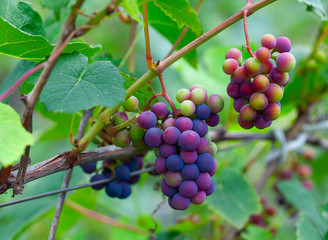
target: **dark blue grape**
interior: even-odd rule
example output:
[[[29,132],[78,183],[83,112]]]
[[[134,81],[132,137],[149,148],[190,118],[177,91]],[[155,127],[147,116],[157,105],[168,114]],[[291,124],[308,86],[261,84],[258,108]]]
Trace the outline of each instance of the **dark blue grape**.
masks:
[[[140,179],[140,175],[135,175],[137,176],[132,176],[127,182],[127,183],[132,184],[133,184],[137,183]]]
[[[90,182],[94,182],[102,180],[109,178],[108,177],[102,174],[95,174],[97,175],[92,176],[90,180]],[[94,190],[99,190],[105,187],[107,183],[101,183],[103,184],[99,184],[91,186]]]
[[[156,126],[157,122],[157,120],[156,116],[153,112],[149,111],[145,111],[147,112],[142,112],[138,118],[138,122],[139,126],[145,129],[148,129]]]
[[[197,178],[199,174],[199,170],[196,164],[185,164],[181,171],[181,174],[184,179],[189,180],[193,180]]]
[[[179,193],[183,196],[188,198],[193,196],[197,193],[198,189],[197,185],[194,181],[186,180],[182,182],[179,187]]]
[[[164,195],[168,197],[172,197],[178,192],[177,188],[173,188],[168,185],[165,181],[166,180],[162,180],[161,187],[161,189]]]
[[[123,199],[125,199],[131,195],[131,188],[130,184],[129,184],[125,182],[120,182],[120,184],[122,187],[122,192],[118,197],[118,198]]]
[[[136,157],[132,157],[130,160],[130,161],[124,163],[124,165],[128,167],[129,168],[131,172],[137,170],[138,164],[137,158]]]
[[[97,162],[92,162],[90,163],[86,163],[88,164],[81,165],[82,169],[85,173],[90,174],[94,172],[95,172],[96,168]]]
[[[206,105],[205,104],[201,104],[196,107],[196,109],[195,113],[197,118],[203,120],[207,119],[210,116],[211,112],[210,108]]]
[[[195,119],[191,122],[193,122],[193,128],[192,130],[198,133],[200,137],[202,137],[206,135],[208,131],[208,127],[206,123],[202,120],[198,119]]]
[[[130,169],[125,165],[122,165],[118,166],[115,170],[115,176],[118,181],[125,181],[129,180],[130,176]]]
[[[152,148],[156,148],[160,146],[161,145],[163,141],[162,138],[162,134],[163,134],[161,130],[160,129],[156,127],[151,127],[153,128],[148,129],[145,134],[144,137],[144,141],[146,145]]]
[[[207,153],[203,153],[199,155],[196,161],[196,164],[201,172],[206,172],[211,171],[214,166],[214,159],[211,154]]]
[[[179,155],[175,154],[170,156],[166,159],[166,165],[169,170],[174,171],[180,171],[183,167],[184,164],[183,161]]]
[[[107,184],[109,185],[106,186],[106,190],[105,190],[107,195],[110,197],[117,197],[122,193],[123,189],[121,184],[117,182],[114,181]]]

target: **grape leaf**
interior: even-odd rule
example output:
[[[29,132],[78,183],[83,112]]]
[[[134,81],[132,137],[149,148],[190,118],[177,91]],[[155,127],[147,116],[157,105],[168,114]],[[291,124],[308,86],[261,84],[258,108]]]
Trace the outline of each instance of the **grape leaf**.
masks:
[[[296,237],[297,235],[297,240],[309,240],[307,239],[316,240],[322,240],[323,238],[323,237],[315,226],[316,225],[313,225],[304,212],[301,212],[299,221],[298,221],[296,225],[297,226]]]
[[[57,10],[63,7],[67,6],[67,5],[69,2],[69,0],[37,0],[41,5],[42,7],[51,9],[56,10]]]
[[[270,230],[263,228],[258,227],[253,225],[251,225],[246,228],[246,232],[243,232],[242,235],[242,239],[247,240],[272,240],[273,238],[271,233]]]
[[[0,16],[0,54],[2,54],[14,57],[21,59],[38,62],[43,60],[50,55],[55,45],[51,45],[43,36],[29,34],[20,30],[2,18]],[[71,53],[77,51],[81,51],[89,57],[91,57],[97,52],[101,49],[99,45],[92,47],[85,43],[75,42],[70,42],[66,47],[62,53]]]
[[[139,16],[139,12],[137,0],[123,0],[122,3],[122,5],[124,8],[134,20],[142,24],[144,24],[143,23]]]
[[[20,118],[16,111],[8,105],[4,104],[5,103],[0,103],[0,165],[7,166],[13,164],[24,152],[25,147],[28,145],[33,145],[34,141],[32,134],[26,131],[21,124]]]
[[[318,226],[321,231],[326,231],[327,227],[324,223],[322,217],[321,217],[317,208],[315,200],[308,190],[305,189],[300,183],[295,180],[287,180],[285,181],[281,181],[278,185],[279,190],[281,191],[287,200],[289,202],[294,205],[298,209],[303,211],[311,221],[316,224],[317,228]]]
[[[1,17],[19,29],[33,35],[40,35],[45,36],[45,30],[42,24],[42,20],[40,16],[37,12],[33,10],[30,4],[25,2],[21,2],[17,3],[15,0],[2,0],[0,7],[0,17]]]
[[[197,12],[192,8],[188,0],[153,0],[156,6],[160,8],[163,12],[175,22],[177,23],[179,29],[180,29],[185,26],[188,26],[196,35],[200,35],[201,33],[201,26],[199,21]]]
[[[244,179],[242,175],[232,170],[228,169],[222,169],[220,173],[220,177],[218,183],[216,183],[216,188],[212,196],[208,197],[207,203],[211,206],[216,210],[233,225],[239,229],[243,227],[247,222],[251,214],[258,213],[261,209],[258,195],[256,193],[254,188]]]
[[[137,97],[139,104],[139,109],[142,111],[147,104],[150,98],[155,94],[153,89],[150,84],[146,84],[138,90],[134,95],[136,97]],[[122,72],[119,73],[123,76],[123,77],[125,80],[124,86],[126,90],[127,89],[138,79],[128,75]],[[159,101],[156,99],[155,99],[151,102],[150,106],[151,106],[157,102]]]
[[[73,113],[81,110],[85,110],[100,105],[107,107],[112,107],[123,101],[126,93],[123,85],[124,79],[120,74],[118,68],[113,65],[108,61],[98,61],[87,66],[88,58],[78,52],[73,54],[61,56],[48,80],[40,97],[41,102],[45,104],[46,108],[50,111],[59,112],[68,112]]]
[[[307,11],[313,12],[316,15],[320,17],[322,21],[327,21],[328,19],[328,5],[327,0],[297,0],[301,3],[302,3],[306,4],[307,8]]]

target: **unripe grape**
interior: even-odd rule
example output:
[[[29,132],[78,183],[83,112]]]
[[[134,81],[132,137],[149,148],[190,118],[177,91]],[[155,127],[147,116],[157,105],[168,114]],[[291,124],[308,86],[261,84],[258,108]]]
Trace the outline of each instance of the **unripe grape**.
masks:
[[[255,58],[249,58],[245,61],[244,66],[244,68],[247,73],[251,76],[254,76],[260,74],[264,67],[260,60],[259,60]]]
[[[211,184],[209,188],[205,190],[206,195],[208,196],[214,193],[215,188],[215,184],[213,180],[211,180]]]
[[[145,111],[147,112],[142,112],[138,118],[138,122],[139,126],[145,129],[148,129],[156,126],[157,122],[157,120],[156,116],[153,112],[149,111]]]
[[[270,75],[271,81],[281,86],[283,86],[287,84],[289,80],[289,74],[287,72],[283,72],[278,69],[276,67],[271,70]]]
[[[182,196],[187,197],[189,198],[193,196],[197,193],[198,189],[198,188],[195,182],[194,181],[186,180],[184,181],[183,181],[179,187],[179,192]]]
[[[183,161],[179,155],[175,154],[170,156],[166,159],[166,165],[169,170],[174,171],[179,171],[183,168],[184,164]]]
[[[262,37],[261,42],[261,44],[262,46],[267,48],[271,50],[271,49],[275,48],[276,44],[276,38],[271,34],[266,34]]]
[[[186,210],[190,205],[190,199],[183,196],[179,193],[177,193],[173,196],[172,201],[172,205],[176,208],[174,209],[181,210]]]
[[[191,202],[196,205],[202,204],[205,200],[206,199],[206,195],[205,191],[203,191],[199,190],[194,196],[190,198]]]
[[[241,119],[245,121],[250,122],[254,121],[257,117],[258,115],[257,111],[253,109],[250,105],[251,104],[246,104],[246,105],[242,107],[240,111],[240,115]]]
[[[131,112],[133,112],[137,110],[138,106],[138,99],[134,96],[132,96],[126,100],[123,105],[123,107],[126,111]]]
[[[186,117],[178,117],[180,118],[176,119],[175,123],[175,127],[179,129],[177,130],[180,130],[180,132],[183,132],[187,130],[192,130],[193,126],[193,123],[191,119]]]
[[[278,38],[277,38],[276,42],[276,46],[275,48],[279,53],[288,52],[291,50],[291,44],[290,40],[286,37],[280,37]]]
[[[190,100],[195,103],[193,104],[199,105],[205,103],[207,99],[207,94],[206,90],[205,90],[202,88],[196,88],[192,90],[190,96]]]
[[[288,52],[284,52],[277,57],[276,62],[277,67],[280,71],[285,72],[290,72],[295,66],[296,62],[295,58],[292,54]]]
[[[239,64],[235,59],[229,58],[231,59],[226,59],[222,67],[224,72],[229,75],[233,75],[236,69],[238,68]]]
[[[241,118],[241,115],[239,115],[237,120],[239,125],[243,128],[246,129],[250,129],[254,127],[254,122],[252,121],[246,121]]]
[[[208,154],[209,153],[213,156],[215,156],[217,152],[217,146],[214,142],[210,142],[208,150]]]
[[[166,104],[162,102],[158,102],[156,103],[151,107],[151,111],[156,115],[157,119],[162,119],[168,116],[169,112],[169,110]]]
[[[266,96],[262,93],[254,93],[250,98],[250,105],[253,109],[258,110],[263,110],[267,107],[268,103],[268,100]]]
[[[259,48],[256,52],[256,54],[255,54],[257,59],[261,62],[263,63],[268,61],[270,58],[271,57],[271,53],[269,49],[265,47],[263,47]]]
[[[213,113],[217,113],[222,111],[224,107],[224,102],[223,98],[219,95],[218,94],[214,94],[210,96],[209,97],[206,102],[206,105],[209,106],[211,112]]]
[[[178,141],[179,137],[181,133],[176,127],[168,127],[163,133],[163,139],[165,143],[170,144],[176,144]]]
[[[189,130],[182,132],[179,138],[179,144],[182,150],[188,150],[186,151],[194,150],[197,148],[200,142],[200,138],[198,134],[198,133],[194,132],[196,131]]]
[[[263,63],[263,68],[262,73],[265,74],[269,74],[271,71],[273,67],[273,64],[271,60],[269,60]]]
[[[179,187],[179,186],[182,182],[183,181],[182,176],[179,172],[168,171],[165,175],[165,179],[164,177],[166,183],[171,187],[175,188]]]
[[[139,140],[143,138],[144,134],[145,129],[144,131],[143,127],[142,129],[137,123],[133,125],[129,130],[129,134],[132,140]]]
[[[202,120],[206,119],[210,116],[211,112],[210,108],[206,105],[204,104],[200,104],[202,105],[198,105],[196,108],[195,114],[197,118]]]
[[[325,63],[326,61],[326,57],[327,57],[325,52],[322,50],[318,50],[315,54],[314,56],[317,61],[321,63]]]
[[[131,139],[128,131],[126,130],[122,130],[118,132],[117,132],[114,139],[114,144],[119,147],[123,148],[128,147],[131,143]]]
[[[233,80],[239,84],[241,84],[247,81],[250,77],[246,71],[245,72],[244,66],[241,66],[236,69],[232,78],[233,78]]]
[[[159,128],[153,127],[149,129],[148,129],[145,134],[144,136],[144,140],[147,146],[152,147],[150,148],[155,148],[159,147],[162,143],[163,142],[162,137],[162,132]]]
[[[185,100],[188,100],[190,97],[190,91],[187,89],[184,88],[179,90],[178,91],[176,94],[176,98],[179,103],[181,103]]]
[[[168,168],[166,166],[166,158],[159,156],[161,157],[157,157],[155,161],[155,169],[158,173],[163,174],[165,174],[168,170]]]
[[[262,116],[258,116],[256,120],[254,122],[254,126],[259,129],[263,129],[269,127],[272,123],[272,121],[266,119]]]
[[[302,178],[309,178],[312,174],[312,168],[308,165],[302,164],[304,165],[299,165],[297,169],[297,171],[298,175]]]
[[[181,171],[181,175],[184,179],[189,180],[193,180],[197,178],[199,174],[199,170],[196,164],[185,164]]]
[[[161,185],[161,189],[164,195],[168,197],[172,197],[178,192],[177,188],[173,188],[168,185],[164,179],[163,178]]]
[[[237,64],[241,64],[243,59],[242,53],[239,49],[235,48],[232,48],[228,50],[225,55],[225,59],[229,59],[230,58],[234,59],[239,63]]]
[[[280,116],[281,110],[280,106],[276,103],[269,103],[267,107],[263,112],[263,115],[266,119],[271,120],[275,120]]]
[[[242,97],[238,97],[240,98],[234,98],[233,104],[233,108],[234,106],[235,111],[239,113],[241,108],[246,104],[248,103],[248,101]]]
[[[268,90],[265,93],[266,96],[269,102],[270,103],[274,103],[278,102],[282,99],[283,95],[283,89],[278,85],[274,83],[271,83]]]
[[[180,108],[181,114],[188,117],[192,116],[195,112],[196,108],[195,103],[190,100],[186,100],[184,101],[180,104]]]
[[[206,123],[202,120],[198,119],[194,119],[193,121],[192,119],[193,126],[192,130],[198,133],[199,136],[202,137],[206,135],[208,131],[208,127]]]
[[[240,87],[240,95],[245,98],[247,99],[251,97],[254,92],[254,91],[252,87],[252,83],[250,82],[247,82],[243,83]]]
[[[119,125],[127,121],[128,121],[128,117],[126,113],[122,112],[117,112],[119,113],[114,114],[112,118],[114,125]]]
[[[213,127],[217,126],[219,124],[220,120],[220,118],[218,114],[216,113],[211,113],[210,117],[205,120],[208,126]]]
[[[195,84],[191,86],[189,90],[191,93],[194,89],[198,88],[201,88],[206,91],[206,88],[200,84]]]
[[[268,90],[270,84],[270,80],[264,75],[259,75],[255,77],[252,83],[252,87],[255,92],[259,92],[262,93]]]
[[[164,157],[168,157],[172,155],[177,153],[177,145],[168,144],[164,143],[165,144],[161,144],[159,150],[161,156]]]
[[[145,148],[146,146],[146,145],[143,139],[139,139],[141,140],[132,140],[132,143],[133,147],[139,150]]]
[[[167,129],[169,127],[175,126],[175,123],[176,119],[174,118],[169,118],[165,120],[161,126],[163,130],[163,131]]]
[[[232,81],[228,84],[227,89],[227,91],[228,95],[232,98],[236,98],[240,97],[240,86],[237,82],[233,81]]]

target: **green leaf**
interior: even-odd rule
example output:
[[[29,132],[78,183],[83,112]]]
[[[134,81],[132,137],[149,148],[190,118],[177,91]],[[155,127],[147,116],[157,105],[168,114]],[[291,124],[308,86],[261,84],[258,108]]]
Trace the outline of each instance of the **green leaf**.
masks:
[[[303,187],[300,183],[295,180],[289,180],[287,181],[281,181],[278,185],[279,190],[281,191],[289,203],[290,203],[300,210],[304,212],[310,220],[314,222],[320,229],[322,231],[326,231],[327,227],[324,223],[322,218],[320,215],[314,199],[310,192]]]
[[[322,21],[328,20],[328,16],[327,11],[328,5],[326,0],[297,0],[300,2],[306,4],[307,8],[307,11],[313,12],[316,15],[320,17]]]
[[[67,5],[69,2],[69,0],[37,0],[41,5],[42,7],[51,9],[56,10],[57,10],[63,7],[67,6]]]
[[[139,104],[139,109],[142,111],[147,104],[149,100],[155,93],[153,89],[150,84],[146,84],[138,90],[134,95],[136,97],[137,97]],[[123,77],[125,81],[124,86],[125,89],[127,89],[138,79],[128,75],[122,72],[119,73],[123,76]],[[159,101],[156,99],[154,99],[150,105],[151,106],[157,102]]]
[[[198,35],[201,34],[201,26],[199,21],[197,12],[192,8],[188,0],[153,0],[156,6],[157,6],[168,16],[174,21],[176,22],[179,28],[180,29],[185,26],[189,27],[190,29]]]
[[[40,36],[32,35],[24,32],[18,29],[4,19],[0,18],[0,54],[2,54],[21,59],[38,62],[43,60],[50,55],[55,45],[51,45],[44,37]],[[92,47],[85,43],[75,42],[70,42],[66,47],[62,53],[83,52],[86,56],[91,57],[97,52],[101,49],[99,45]]]
[[[308,219],[307,214],[306,214],[303,212],[301,212],[299,221],[298,221],[296,225],[297,226],[296,237],[297,235],[297,240],[310,240],[308,239],[315,240],[322,240],[323,238],[319,231],[313,223]]]
[[[120,74],[118,68],[113,65],[108,61],[98,61],[87,66],[88,58],[78,52],[70,55],[63,55],[58,61],[53,71],[48,80],[40,97],[41,102],[45,104],[46,108],[50,111],[59,112],[68,112],[73,113],[81,110],[85,110],[100,105],[107,107],[112,107],[123,101],[126,93],[123,86],[124,80]]]
[[[33,35],[40,35],[45,36],[45,31],[42,24],[42,20],[40,16],[37,12],[33,10],[30,4],[25,2],[20,2],[18,3],[14,0],[2,0],[0,7],[0,17],[1,17],[19,29],[25,32],[29,33]]]
[[[270,230],[262,228],[252,225],[251,225],[246,228],[246,233],[245,231],[242,235],[242,239],[247,240],[271,240],[273,239],[272,234],[270,231]]]
[[[0,103],[0,134],[1,138],[0,143],[0,165],[7,166],[13,164],[24,152],[25,147],[34,143],[34,140],[32,134],[26,131],[21,124],[20,118],[16,111],[8,105]]]
[[[143,23],[139,16],[139,10],[137,0],[123,0],[122,3],[122,4],[124,8],[133,19],[138,22],[142,24],[144,24]]]
[[[212,197],[211,195],[206,202],[215,209],[225,218],[232,224],[239,229],[243,227],[247,222],[250,216],[251,215],[260,212],[261,208],[258,195],[256,193],[254,188],[244,179],[242,175],[232,170],[228,169],[223,169],[219,174],[220,178]]]
[[[152,1],[147,3],[148,12],[148,16],[149,24],[158,31],[161,35],[169,40],[173,45],[180,35],[183,30],[178,27],[177,23],[172,20],[158,7]],[[180,49],[191,42],[199,36],[199,35],[189,30],[185,36],[177,47],[177,49]],[[197,54],[196,50],[191,51],[191,52],[184,56],[185,60],[194,67],[198,66],[197,65]],[[137,2],[141,4],[141,0]],[[138,9],[141,11],[143,10]]]

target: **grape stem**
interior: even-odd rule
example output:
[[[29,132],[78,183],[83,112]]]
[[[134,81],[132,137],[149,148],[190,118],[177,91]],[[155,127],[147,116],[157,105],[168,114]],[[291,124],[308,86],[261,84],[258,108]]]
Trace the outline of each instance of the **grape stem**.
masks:
[[[244,27],[245,36],[246,40],[246,47],[245,47],[249,53],[254,59],[255,57],[255,56],[251,49],[249,39],[247,27],[247,17],[248,11],[247,9],[243,11]],[[246,5],[247,6],[249,1],[248,0]]]
[[[149,108],[151,103],[154,99],[158,97],[162,97],[162,93],[158,93],[154,95],[149,99],[149,100],[147,104],[144,109],[144,111],[147,111]]]

